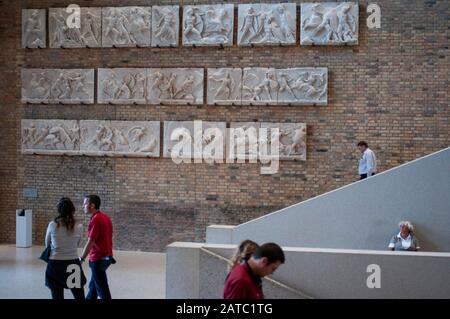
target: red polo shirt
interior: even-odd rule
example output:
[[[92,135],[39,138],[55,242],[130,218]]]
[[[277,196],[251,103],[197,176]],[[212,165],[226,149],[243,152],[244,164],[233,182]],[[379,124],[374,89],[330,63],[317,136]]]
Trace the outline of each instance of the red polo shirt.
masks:
[[[264,299],[264,295],[263,295],[261,279],[255,275],[247,263],[243,263],[234,267],[228,276],[225,283],[224,291],[223,295],[224,299]]]
[[[89,254],[89,260],[92,262],[100,260],[105,257],[113,256],[112,249],[112,232],[113,232],[111,219],[106,214],[101,211],[97,211],[97,212],[93,214],[90,220],[88,227],[88,237],[95,242]]]

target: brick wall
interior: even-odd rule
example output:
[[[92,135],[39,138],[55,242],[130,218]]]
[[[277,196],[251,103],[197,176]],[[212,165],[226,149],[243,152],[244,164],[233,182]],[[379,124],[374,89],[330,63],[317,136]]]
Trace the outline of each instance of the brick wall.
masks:
[[[193,1],[0,1],[1,36],[0,119],[0,242],[15,242],[14,208],[20,207],[33,209],[33,242],[42,245],[45,228],[55,211],[54,206],[61,196],[70,196],[79,208],[76,213],[82,220],[81,205],[83,194],[93,192],[102,196],[104,209],[113,219],[115,229],[114,246],[119,249],[161,251],[171,241],[204,241],[206,226],[213,223],[237,224],[347,184],[357,179],[356,168],[358,156],[354,143],[361,139],[367,140],[378,156],[381,171],[449,146],[449,36],[448,19],[450,12],[448,1],[375,0],[382,8],[382,30],[368,30],[365,24],[367,1],[360,1],[360,21],[359,46],[306,46],[243,48],[191,48],[151,49],[147,48],[95,49],[20,49],[21,8],[63,7],[71,3],[92,6],[143,5],[162,4],[191,4]],[[328,106],[269,106],[226,107],[222,106],[141,106],[80,105],[21,105],[20,100],[20,69],[24,67],[58,68],[151,67],[177,67],[329,67]],[[50,119],[183,120],[299,122],[307,122],[307,162],[282,161],[278,175],[260,176],[260,164],[206,164],[176,165],[169,159],[153,159],[34,156],[20,154],[20,122],[22,118]],[[38,198],[32,199],[23,197],[23,187],[38,188]],[[199,3],[218,3],[222,1],[194,1]]]

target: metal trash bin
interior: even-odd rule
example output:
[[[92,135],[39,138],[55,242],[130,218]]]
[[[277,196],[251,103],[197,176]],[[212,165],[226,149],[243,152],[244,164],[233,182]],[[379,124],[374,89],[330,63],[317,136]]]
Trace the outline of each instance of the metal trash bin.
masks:
[[[32,246],[32,209],[23,210],[25,209],[16,209],[16,247],[24,248]]]

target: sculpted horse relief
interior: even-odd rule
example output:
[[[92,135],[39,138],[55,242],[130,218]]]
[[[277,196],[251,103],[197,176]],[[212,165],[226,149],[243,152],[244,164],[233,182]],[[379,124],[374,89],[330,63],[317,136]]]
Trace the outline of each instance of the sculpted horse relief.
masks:
[[[187,46],[196,45],[224,45],[229,46],[233,44],[234,9],[234,4],[225,4],[223,5],[200,5],[192,6],[188,5],[183,7],[183,45]]]
[[[47,154],[74,155],[79,152],[80,144],[80,131],[78,121],[72,120],[38,120],[24,119],[21,124],[22,128],[22,152],[25,153]]]

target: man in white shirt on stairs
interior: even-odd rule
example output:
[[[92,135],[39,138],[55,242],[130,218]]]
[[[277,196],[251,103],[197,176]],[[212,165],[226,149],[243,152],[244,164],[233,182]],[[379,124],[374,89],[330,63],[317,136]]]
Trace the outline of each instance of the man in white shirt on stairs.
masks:
[[[357,145],[358,148],[362,155],[361,159],[359,161],[358,173],[360,176],[360,180],[364,179],[371,176],[375,175],[377,171],[377,165],[375,153],[370,149],[369,150],[368,144],[364,141],[360,141]]]

